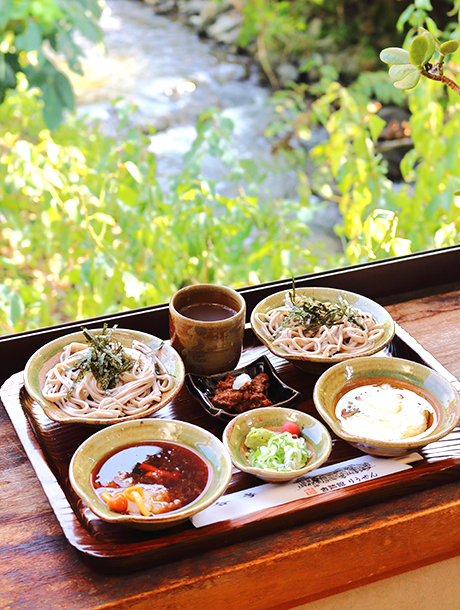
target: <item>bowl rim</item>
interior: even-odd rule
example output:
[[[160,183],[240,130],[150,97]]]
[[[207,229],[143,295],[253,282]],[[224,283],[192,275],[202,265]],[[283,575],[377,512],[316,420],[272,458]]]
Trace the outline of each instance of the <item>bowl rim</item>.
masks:
[[[132,523],[142,525],[169,523],[174,524],[188,519],[195,514],[202,511],[216,501],[227,489],[233,473],[231,457],[226,447],[214,434],[195,424],[181,420],[148,418],[121,422],[110,427],[106,427],[93,434],[76,449],[70,461],[68,475],[71,486],[75,493],[87,504],[89,509],[104,521],[112,523],[128,524]],[[165,424],[173,424],[197,432],[221,450],[222,457],[225,468],[221,470],[222,479],[216,476],[216,485],[212,493],[208,490],[193,501],[185,506],[175,510],[160,514],[147,516],[116,513],[105,507],[94,492],[89,495],[82,487],[75,475],[75,469],[86,447],[109,435],[117,435],[119,427],[126,427],[130,428],[143,427],[144,430],[153,427],[158,430]],[[169,438],[159,437],[152,432],[152,441],[159,441],[170,442],[189,447],[187,443]],[[205,455],[201,454],[211,465],[215,472],[214,466],[209,458]],[[102,455],[94,463],[95,467],[106,455]],[[121,448],[130,445],[125,443],[118,446]],[[115,450],[110,446],[108,453]],[[205,494],[210,494],[204,502]],[[201,497],[201,502],[198,508],[197,504]]]
[[[350,298],[357,299],[363,303],[359,304],[351,304],[362,309],[369,304],[381,314],[383,324],[389,325],[390,329],[386,329],[383,337],[379,342],[362,354],[356,355],[343,353],[328,357],[312,355],[299,355],[289,354],[280,348],[273,345],[270,339],[265,333],[261,331],[259,321],[256,319],[256,315],[261,312],[266,305],[268,301],[277,296],[281,298],[289,291],[287,290],[279,291],[267,296],[258,303],[251,312],[250,323],[253,330],[256,335],[273,354],[290,361],[299,362],[309,362],[319,364],[333,364],[359,357],[363,357],[375,354],[383,349],[393,340],[396,330],[395,322],[389,312],[381,305],[374,300],[361,294],[339,288],[333,288],[327,287],[316,286],[312,287],[300,287],[296,288],[296,292],[300,294],[311,294],[315,299],[315,293],[326,293],[336,298],[339,294],[347,300]]]
[[[62,335],[43,345],[30,356],[24,368],[24,386],[29,395],[43,410],[46,416],[53,421],[60,423],[69,423],[88,424],[94,426],[106,426],[129,421],[133,421],[151,415],[168,404],[179,392],[184,384],[185,374],[185,366],[178,352],[165,341],[149,333],[132,329],[121,328],[117,326],[113,331],[114,336],[120,335],[146,343],[150,343],[159,348],[161,352],[165,351],[164,359],[174,363],[174,385],[158,403],[153,403],[150,408],[140,416],[128,415],[114,419],[81,417],[73,416],[66,413],[43,396],[38,380],[39,373],[48,361],[60,351],[69,343],[79,340],[84,343],[83,331],[77,331]],[[99,333],[103,332],[103,327],[89,329],[91,333]]]
[[[229,421],[241,414],[237,413],[232,413],[222,408],[217,407],[212,404],[207,395],[198,388],[196,382],[198,378],[210,379],[219,378],[225,379],[226,375],[234,373],[239,374],[246,369],[259,363],[263,363],[263,365],[269,369],[276,383],[292,393],[292,395],[283,402],[274,403],[272,406],[277,408],[289,406],[285,403],[296,404],[302,400],[302,396],[299,391],[283,382],[277,373],[273,365],[265,354],[263,354],[245,365],[232,370],[210,375],[203,375],[192,373],[187,373],[185,377],[185,385],[195,399],[198,400],[208,414],[222,421]]]
[[[254,475],[265,480],[280,481],[287,481],[297,479],[320,467],[330,456],[332,449],[332,438],[325,424],[318,419],[308,413],[287,407],[261,407],[240,414],[229,422],[223,431],[222,442],[229,452],[233,465],[239,470],[246,473]],[[322,431],[324,438],[326,442],[320,457],[309,463],[300,469],[294,471],[280,472],[270,469],[264,469],[250,466],[249,464],[242,465],[234,456],[235,453],[230,444],[230,434],[232,430],[238,423],[238,419],[242,419],[250,414],[254,414],[260,417],[265,412],[272,412],[278,414],[285,410],[287,418],[291,414],[298,415],[304,417]]]
[[[319,394],[321,385],[326,383],[328,378],[344,367],[350,366],[350,362],[339,362],[325,371],[316,381],[313,391],[313,399],[315,407],[322,418],[338,437],[350,443],[378,447],[386,447],[395,449],[402,448],[412,449],[421,447],[439,440],[451,432],[458,424],[460,420],[460,394],[450,381],[437,371],[425,365],[407,359],[394,357],[363,356],[355,358],[353,363],[372,364],[374,371],[380,364],[387,364],[391,361],[405,366],[409,365],[417,369],[428,372],[450,389],[457,405],[458,415],[447,428],[425,436],[419,435],[405,439],[382,440],[362,436],[352,435],[344,430],[337,419],[332,416],[328,410],[324,408]],[[407,378],[403,371],[399,371],[399,378]],[[413,384],[413,380],[408,380]]]

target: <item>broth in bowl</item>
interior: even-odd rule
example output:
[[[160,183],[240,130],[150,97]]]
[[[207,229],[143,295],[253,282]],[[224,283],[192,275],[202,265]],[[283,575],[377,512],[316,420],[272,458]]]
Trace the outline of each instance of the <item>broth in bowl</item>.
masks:
[[[210,468],[204,458],[191,449],[171,442],[157,441],[149,443],[139,443],[117,450],[100,461],[91,473],[91,484],[98,497],[113,511],[125,514],[136,514],[146,516],[163,513],[179,509],[193,502],[203,493],[210,483]]]

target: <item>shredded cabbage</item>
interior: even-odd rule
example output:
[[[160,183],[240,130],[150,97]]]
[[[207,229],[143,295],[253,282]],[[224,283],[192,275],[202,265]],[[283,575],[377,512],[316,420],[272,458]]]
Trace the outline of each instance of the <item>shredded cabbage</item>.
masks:
[[[286,472],[302,468],[311,457],[312,453],[307,447],[305,439],[301,437],[297,438],[292,436],[288,431],[284,433],[270,437],[266,444],[261,445],[255,449],[248,452],[247,456],[252,467],[275,470],[281,472]]]

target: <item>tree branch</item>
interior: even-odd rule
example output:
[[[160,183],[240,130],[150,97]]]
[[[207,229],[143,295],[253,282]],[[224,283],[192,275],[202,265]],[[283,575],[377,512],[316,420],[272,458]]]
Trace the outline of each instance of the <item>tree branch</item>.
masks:
[[[441,74],[432,73],[425,69],[421,70],[421,75],[432,80],[441,82],[447,86],[460,95],[460,86],[458,85],[452,80],[446,76],[442,72],[442,67],[441,69]]]

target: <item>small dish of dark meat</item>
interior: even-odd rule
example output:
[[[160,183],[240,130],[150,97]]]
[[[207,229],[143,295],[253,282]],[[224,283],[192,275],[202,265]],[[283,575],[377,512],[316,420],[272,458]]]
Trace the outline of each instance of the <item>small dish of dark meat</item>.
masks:
[[[254,408],[270,406],[293,406],[303,398],[299,392],[283,383],[276,373],[274,368],[266,356],[262,356],[246,366],[220,374],[205,376],[190,373],[186,375],[185,384],[192,396],[197,399],[206,411],[212,416],[227,422],[241,413]]]
[[[250,409],[261,407],[271,406],[272,402],[268,399],[269,379],[267,373],[259,373],[252,379],[248,381],[239,389],[235,389],[234,384],[238,378],[228,373],[225,380],[218,382],[214,395],[210,397],[211,402],[216,406],[235,413],[241,413]]]

